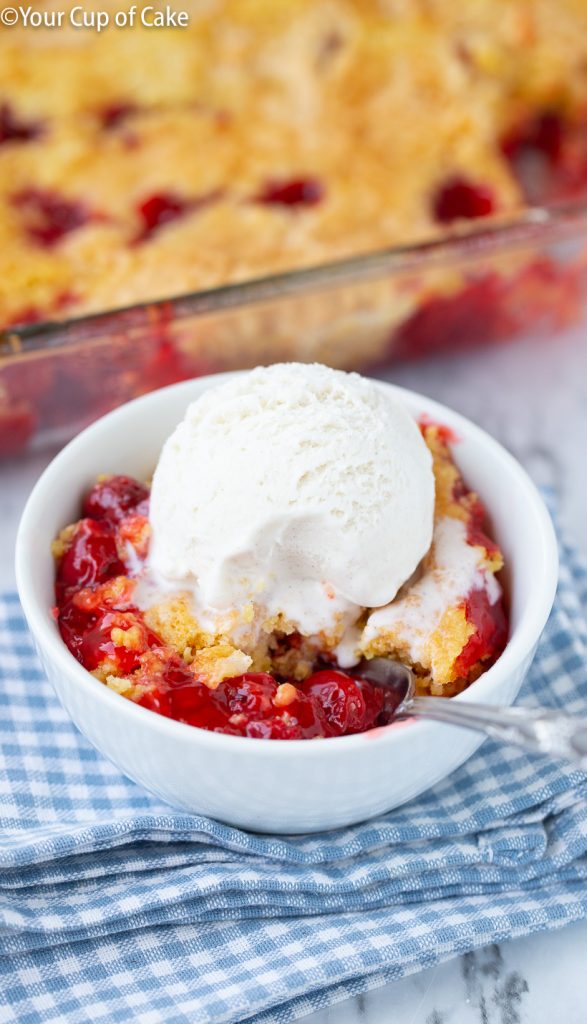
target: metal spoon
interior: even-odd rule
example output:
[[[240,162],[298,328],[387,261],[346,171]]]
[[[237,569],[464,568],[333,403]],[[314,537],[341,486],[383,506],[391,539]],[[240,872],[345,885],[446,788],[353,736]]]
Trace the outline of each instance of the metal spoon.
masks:
[[[520,707],[503,707],[450,700],[436,697],[415,697],[415,679],[410,669],[398,662],[383,658],[374,658],[370,660],[364,659],[352,671],[353,675],[373,683],[388,691],[386,706],[390,721],[397,718],[422,717],[482,732],[494,739],[509,743],[531,752],[544,753],[554,758],[567,759],[587,771],[587,720],[558,711]]]

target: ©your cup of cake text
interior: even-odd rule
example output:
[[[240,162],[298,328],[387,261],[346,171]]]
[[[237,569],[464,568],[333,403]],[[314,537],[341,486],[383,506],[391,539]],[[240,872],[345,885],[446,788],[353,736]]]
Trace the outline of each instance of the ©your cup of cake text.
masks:
[[[10,6],[0,9],[0,23],[6,27],[43,28],[58,29],[67,26],[79,29],[91,30],[99,33],[111,27],[128,28],[138,24],[148,28],[180,28],[189,26],[190,17],[187,11],[174,10],[170,5],[151,5],[133,4],[126,8],[115,12],[96,9],[89,9],[82,5],[76,5],[67,10],[40,10],[31,6]]]

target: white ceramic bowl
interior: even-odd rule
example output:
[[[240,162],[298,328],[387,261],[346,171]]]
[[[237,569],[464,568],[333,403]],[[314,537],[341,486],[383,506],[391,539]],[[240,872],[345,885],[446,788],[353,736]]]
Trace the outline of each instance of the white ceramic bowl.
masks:
[[[49,545],[61,528],[78,517],[81,497],[99,474],[125,473],[148,479],[164,440],[181,418],[188,403],[227,375],[218,375],[174,385],[136,400],[102,418],[73,440],[51,463],[32,492],[23,515],[17,540],[16,565],[20,598],[45,671],[74,722],[90,741],[126,775],[178,808],[253,830],[284,833],[315,831],[342,826],[383,813],[423,792],[466,760],[481,743],[480,734],[428,721],[402,723],[362,734],[318,741],[266,741],[211,733],[164,718],[117,695],[90,675],[65,648],[52,617],[54,567]],[[503,656],[470,688],[455,700],[510,704],[518,693],[551,608],[557,580],[557,549],[551,521],[537,490],[517,462],[483,431],[453,411],[417,394],[382,383],[416,415],[423,413],[453,429],[458,437],[457,459],[468,483],[480,492],[505,555],[511,608],[511,636]]]

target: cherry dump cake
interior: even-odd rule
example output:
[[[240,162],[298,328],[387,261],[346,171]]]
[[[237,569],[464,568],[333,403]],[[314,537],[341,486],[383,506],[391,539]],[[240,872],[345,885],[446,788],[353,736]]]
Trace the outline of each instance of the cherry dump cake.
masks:
[[[79,662],[115,692],[165,716],[206,729],[249,737],[290,739],[339,736],[383,725],[390,711],[383,691],[357,675],[360,659],[386,655],[412,667],[419,693],[450,697],[467,687],[501,654],[507,638],[507,622],[498,574],[503,564],[501,552],[489,535],[483,503],[464,481],[451,451],[458,444],[444,427],[425,421],[419,425],[373,383],[325,368],[290,365],[260,370],[211,390],[194,403],[163,449],[151,489],[127,476],[101,478],[84,498],[80,520],[64,529],[55,543],[57,620],[63,640]],[[355,414],[367,422],[356,451],[339,444],[359,429]],[[232,476],[221,491],[214,489],[230,462]],[[310,425],[297,428],[294,413],[304,408]],[[174,488],[179,513],[161,496]],[[245,465],[254,482],[249,491],[239,475]],[[236,451],[231,422],[240,425],[240,451]],[[381,495],[367,507],[375,479]],[[189,481],[182,479],[182,466],[192,469]],[[274,394],[288,380],[288,394]],[[279,480],[279,454],[286,473]],[[280,421],[279,438],[269,429]]]
[[[449,0],[411,0],[400,5],[388,0],[288,0],[284,3],[226,1],[191,5],[188,27],[155,31],[141,25],[97,33],[63,23],[59,30],[14,26],[0,40],[0,320],[5,324],[68,316],[163,297],[436,236],[454,222],[511,213],[527,202],[580,194],[586,182],[587,12],[580,0],[516,0],[498,15],[490,0],[462,6]],[[118,6],[109,0],[103,5],[113,18]]]
[[[0,36],[0,326],[6,328],[109,310],[445,236],[455,226],[510,218],[531,204],[584,196],[587,179],[587,10],[582,0],[512,0],[499,14],[489,0],[464,5],[448,0],[286,0],[225,0],[190,6],[190,25],[182,29],[129,28],[98,33],[64,25],[59,30],[16,26]],[[193,320],[167,306],[146,316],[125,346],[121,342],[128,320],[91,347],[80,333],[80,349],[14,364],[8,359],[0,380],[0,453],[18,450],[38,431],[70,428],[143,391],[201,373],[285,359],[318,359],[344,368],[508,337],[530,327],[565,323],[577,315],[584,263],[528,247],[473,266],[445,265],[401,280],[385,278],[341,292],[326,293],[279,309],[248,311],[246,317]],[[10,356],[20,344],[12,338],[5,350]],[[116,4],[104,0],[113,20]]]

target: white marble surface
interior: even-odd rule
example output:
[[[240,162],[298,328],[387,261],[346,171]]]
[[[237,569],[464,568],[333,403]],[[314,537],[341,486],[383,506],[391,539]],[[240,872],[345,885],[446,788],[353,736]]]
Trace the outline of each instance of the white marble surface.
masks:
[[[497,946],[493,945],[429,969],[304,1018],[304,1024],[585,1024],[587,1017],[585,1006],[587,982],[581,963],[584,958],[587,925],[580,922],[568,926],[559,932],[538,934]]]
[[[428,394],[456,408],[489,430],[526,465],[535,478],[556,484],[560,492],[564,517],[587,554],[587,339],[586,331],[577,331],[554,339],[519,343],[512,346],[402,366],[385,375],[389,379]],[[308,1024],[553,1024],[584,1024],[587,1019],[587,975],[584,952],[587,945],[587,921],[557,931],[520,939],[458,958],[305,1018]],[[27,495],[50,455],[37,455],[0,466],[0,590],[14,586],[13,553],[17,521]]]

